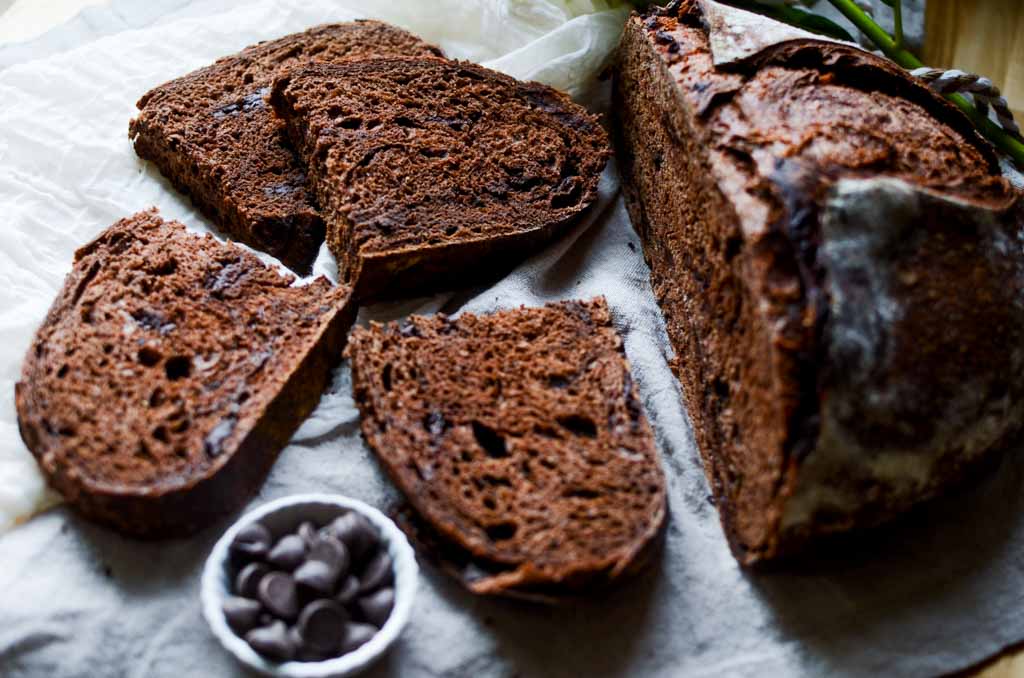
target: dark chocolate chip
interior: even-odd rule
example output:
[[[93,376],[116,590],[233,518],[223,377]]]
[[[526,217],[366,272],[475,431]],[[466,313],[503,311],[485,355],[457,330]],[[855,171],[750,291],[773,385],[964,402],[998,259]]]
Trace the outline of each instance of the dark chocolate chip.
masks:
[[[343,582],[335,596],[335,600],[345,605],[352,603],[359,594],[361,587],[359,580],[354,576],[350,575]]]
[[[250,598],[256,598],[258,595],[258,589],[261,579],[270,571],[267,565],[258,562],[254,562],[246,566],[241,570],[236,578],[235,585],[235,594]]]
[[[228,624],[236,633],[243,634],[256,626],[259,622],[261,607],[259,602],[251,599],[237,596],[227,596],[222,605],[222,609]]]
[[[289,635],[296,648],[295,661],[312,662],[320,661],[331,658],[329,654],[317,651],[310,647],[304,644],[297,628],[293,627],[289,630]]]
[[[296,583],[322,594],[329,595],[333,590],[339,578],[339,571],[326,563],[318,560],[309,560],[297,568],[293,576]]]
[[[384,588],[359,599],[358,606],[365,619],[379,628],[382,627],[388,618],[394,605],[394,590],[391,588]]]
[[[375,555],[371,559],[364,569],[360,578],[361,584],[360,593],[367,593],[389,584],[393,581],[393,570],[391,558],[385,551],[381,550]]]
[[[334,653],[339,649],[346,635],[345,631],[348,615],[342,606],[332,600],[317,600],[306,606],[300,614],[297,625],[298,632],[304,646],[308,647],[317,652]]]
[[[317,534],[317,529],[313,522],[308,521],[301,523],[297,531],[297,535],[303,539],[307,546],[311,546],[315,541]]]
[[[285,661],[290,660],[295,655],[296,647],[285,623],[279,620],[267,626],[255,629],[245,635],[246,642],[258,653],[270,658]]]
[[[233,560],[238,563],[245,563],[264,558],[269,551],[273,539],[267,528],[258,523],[251,523],[240,530],[230,544],[229,549]]]
[[[291,576],[282,572],[272,572],[261,579],[259,586],[259,599],[266,607],[270,611],[279,617],[286,619],[292,619],[298,614],[298,597],[295,582]]]
[[[354,511],[350,511],[331,522],[330,531],[347,546],[352,560],[358,561],[370,550],[375,547],[378,541],[378,535],[372,524],[360,514]]]
[[[319,561],[324,563],[340,576],[346,575],[351,561],[347,547],[337,538],[331,535],[318,535],[310,546],[307,556],[307,561]]]
[[[367,642],[377,633],[378,629],[368,624],[356,623],[349,623],[346,628],[345,637],[342,644],[341,649],[342,654],[350,652],[357,649]]]
[[[302,538],[297,535],[291,534],[282,537],[268,554],[267,559],[270,563],[279,568],[284,570],[291,571],[300,565],[304,560],[307,548],[305,543]]]

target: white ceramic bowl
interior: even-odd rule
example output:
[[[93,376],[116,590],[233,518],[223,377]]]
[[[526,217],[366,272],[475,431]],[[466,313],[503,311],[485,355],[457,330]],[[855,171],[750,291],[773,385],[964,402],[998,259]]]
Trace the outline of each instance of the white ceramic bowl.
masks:
[[[376,509],[360,501],[338,495],[316,494],[301,494],[278,499],[249,512],[228,529],[215,545],[205,564],[201,584],[201,601],[203,614],[218,641],[242,663],[266,675],[283,678],[338,678],[355,674],[367,668],[387,650],[398,637],[409,619],[418,583],[418,568],[413,550],[405,536],[393,521]],[[240,529],[254,522],[262,522],[276,538],[294,529],[304,520],[311,520],[320,525],[324,525],[348,510],[354,510],[366,517],[379,531],[394,568],[395,605],[385,625],[372,639],[356,650],[336,658],[315,662],[292,661],[280,663],[269,661],[257,653],[229,627],[222,610],[223,599],[230,594],[231,574],[229,559],[229,546]]]

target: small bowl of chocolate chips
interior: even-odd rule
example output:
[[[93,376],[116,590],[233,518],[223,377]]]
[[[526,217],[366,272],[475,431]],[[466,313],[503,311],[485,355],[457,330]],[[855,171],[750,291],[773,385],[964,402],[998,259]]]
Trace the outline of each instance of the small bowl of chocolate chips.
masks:
[[[244,664],[267,675],[292,678],[349,676],[367,667],[390,647],[408,621],[418,581],[418,569],[412,548],[399,528],[379,511],[362,502],[337,495],[306,495],[289,496],[269,503],[245,515],[217,541],[203,571],[201,591],[203,613],[218,640]]]

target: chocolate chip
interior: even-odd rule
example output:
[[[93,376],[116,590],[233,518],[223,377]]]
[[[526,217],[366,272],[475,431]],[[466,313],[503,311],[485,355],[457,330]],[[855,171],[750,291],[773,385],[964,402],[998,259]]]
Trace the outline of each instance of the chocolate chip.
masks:
[[[317,600],[306,606],[302,611],[299,617],[297,627],[299,637],[303,640],[303,645],[317,652],[330,653],[336,652],[345,638],[346,624],[348,620],[348,615],[342,606],[332,600]]]
[[[391,588],[384,588],[361,598],[358,602],[359,608],[366,620],[379,628],[383,626],[391,612],[394,604],[394,590]]]
[[[361,583],[360,593],[365,593],[370,592],[391,583],[393,579],[393,571],[391,558],[385,551],[381,550],[371,559],[364,569],[360,579]]]
[[[353,602],[359,594],[361,587],[359,580],[354,576],[350,575],[345,579],[334,598],[343,605],[347,605]]]
[[[235,594],[250,598],[257,598],[259,584],[263,577],[271,570],[263,563],[254,562],[246,566],[241,570],[236,578],[235,585]]]
[[[293,619],[298,612],[298,597],[295,582],[290,575],[282,572],[272,572],[261,579],[259,586],[259,600],[265,605],[268,610],[279,617],[286,619]]]
[[[256,626],[259,621],[261,606],[259,602],[251,599],[237,596],[229,596],[223,602],[222,609],[228,624],[236,633],[243,634]]]
[[[267,657],[284,661],[290,660],[295,654],[296,646],[293,641],[284,622],[278,620],[268,626],[255,629],[245,635],[245,640],[256,652]]]
[[[319,561],[326,564],[340,576],[347,574],[350,562],[350,558],[348,550],[344,543],[332,535],[317,535],[310,546],[307,556],[307,561]]]
[[[320,661],[331,658],[332,653],[324,653],[316,650],[304,644],[297,628],[293,627],[289,630],[290,638],[297,648],[294,659],[298,661],[309,662],[313,662]]]
[[[230,544],[229,550],[234,561],[240,563],[246,563],[266,557],[272,542],[272,537],[268,529],[259,523],[251,523],[240,530]]]
[[[317,538],[317,529],[313,522],[307,521],[301,524],[297,530],[297,535],[302,538],[304,542],[306,542],[307,546],[311,546]]]
[[[267,559],[270,563],[283,570],[292,571],[303,562],[307,549],[306,544],[300,536],[293,534],[282,537],[268,554]]]
[[[318,560],[308,560],[295,570],[294,577],[296,583],[322,594],[331,594],[339,578],[339,571],[326,563]]]
[[[367,642],[377,633],[378,629],[368,624],[356,623],[349,623],[346,628],[345,637],[342,644],[341,649],[342,654],[350,652],[357,649]]]
[[[335,519],[330,525],[330,531],[345,544],[349,551],[352,560],[359,560],[378,543],[378,538],[376,530],[365,517],[353,511],[349,512]]]

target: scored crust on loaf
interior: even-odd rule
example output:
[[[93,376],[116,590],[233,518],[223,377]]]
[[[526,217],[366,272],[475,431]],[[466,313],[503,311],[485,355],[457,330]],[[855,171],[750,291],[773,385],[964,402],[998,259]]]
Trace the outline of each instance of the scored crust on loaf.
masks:
[[[392,296],[463,284],[492,276],[571,224],[596,198],[599,178],[609,152],[607,137],[597,119],[560,92],[536,83],[525,83],[473,64],[436,59],[384,58],[298,69],[275,82],[270,102],[286,122],[293,145],[309,166],[309,177],[327,224],[327,243],[337,259],[341,277],[353,285],[357,298]]]
[[[340,362],[345,336],[354,316],[348,287],[333,287],[322,277],[305,287],[292,287],[293,277],[285,277],[239,247],[187,232],[181,223],[163,221],[154,209],[119,221],[76,253],[73,268],[29,349],[15,394],[20,433],[52,486],[85,516],[132,535],[155,537],[192,533],[238,507],[257,489],[292,433],[318,402],[332,366]]]
[[[737,63],[716,67],[701,6],[715,4],[721,17],[732,11],[715,3],[685,1],[629,19],[615,70],[614,103],[625,198],[651,268],[652,282],[676,355],[674,362],[717,506],[736,558],[748,565],[796,552],[816,537],[880,523],[951,486],[1020,426],[1024,381],[1021,358],[1002,348],[1024,340],[1018,282],[1024,259],[1011,213],[1015,195],[999,171],[995,156],[963,115],[892,63],[849,46],[810,39],[783,41]]]
[[[653,436],[642,410],[618,336],[603,297],[587,302],[574,301],[483,315],[413,317],[405,322],[354,329],[347,352],[352,364],[354,396],[361,412],[363,436],[416,513],[414,541],[430,544],[433,555],[458,568],[457,577],[474,593],[550,597],[589,589],[640,569],[647,561],[666,518],[665,483]]]
[[[440,56],[442,52],[404,31],[372,20],[319,26],[300,33],[248,47],[241,52],[151,90],[138,101],[139,115],[129,126],[137,155],[154,163],[163,174],[229,236],[271,254],[298,273],[308,273],[324,238],[324,225],[308,189],[305,171],[286,143],[281,125],[264,99],[275,76],[304,65],[377,55]]]

